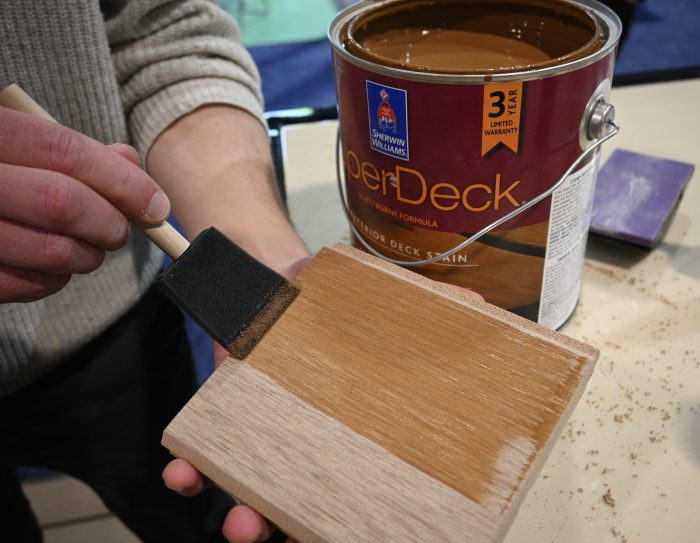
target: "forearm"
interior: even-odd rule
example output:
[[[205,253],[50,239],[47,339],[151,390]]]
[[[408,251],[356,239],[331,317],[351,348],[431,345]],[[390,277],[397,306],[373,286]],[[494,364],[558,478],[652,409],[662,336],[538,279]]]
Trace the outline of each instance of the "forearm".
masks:
[[[189,238],[210,226],[215,226],[255,257],[274,269],[281,270],[309,254],[290,223],[281,203],[274,177],[267,132],[256,118],[241,109],[224,105],[208,105],[200,108],[175,122],[157,138],[147,157],[148,170],[169,196],[174,212]]]

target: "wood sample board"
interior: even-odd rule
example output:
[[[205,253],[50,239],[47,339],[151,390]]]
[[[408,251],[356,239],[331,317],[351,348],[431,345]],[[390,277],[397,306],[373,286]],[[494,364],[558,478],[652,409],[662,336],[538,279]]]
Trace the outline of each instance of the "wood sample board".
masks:
[[[500,542],[586,384],[599,353],[591,347],[346,246],[322,249],[295,281],[302,292],[243,363],[230,358],[222,364],[166,429],[162,443],[177,456],[189,461],[224,490],[263,513],[288,534],[303,543],[328,542]]]

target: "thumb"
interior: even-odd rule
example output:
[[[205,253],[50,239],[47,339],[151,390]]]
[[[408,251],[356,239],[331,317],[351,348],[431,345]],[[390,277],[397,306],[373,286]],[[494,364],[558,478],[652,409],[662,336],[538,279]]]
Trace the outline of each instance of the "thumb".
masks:
[[[111,150],[135,165],[140,168],[143,169],[139,153],[135,148],[129,145],[121,143],[116,143],[106,146]],[[158,200],[160,203],[159,209],[165,207],[169,210],[170,206],[169,201],[166,194],[161,190],[158,194],[163,197]],[[155,194],[153,200],[151,200],[151,205],[157,199]],[[167,203],[163,203],[164,199]],[[149,211],[151,209],[149,205]]]

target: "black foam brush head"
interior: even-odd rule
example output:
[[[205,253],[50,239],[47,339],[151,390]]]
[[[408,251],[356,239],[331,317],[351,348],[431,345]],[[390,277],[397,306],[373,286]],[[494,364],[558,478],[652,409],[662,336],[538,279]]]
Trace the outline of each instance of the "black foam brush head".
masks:
[[[238,358],[244,358],[298,294],[299,290],[282,276],[251,256],[213,227],[204,231],[192,241],[188,249],[170,266],[160,273],[156,281],[157,286],[206,331],[213,338]]]

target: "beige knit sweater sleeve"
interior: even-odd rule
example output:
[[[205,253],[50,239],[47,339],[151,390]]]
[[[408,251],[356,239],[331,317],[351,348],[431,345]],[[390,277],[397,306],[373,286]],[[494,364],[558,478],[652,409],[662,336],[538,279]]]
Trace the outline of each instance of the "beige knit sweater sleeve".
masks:
[[[202,105],[214,103],[229,104],[247,110],[263,122],[263,103],[258,72],[252,59],[240,42],[240,31],[235,21],[214,3],[207,0],[109,0],[101,2],[106,20],[106,27],[120,89],[120,95],[127,118],[131,141],[144,157],[159,134],[180,117],[193,111]]]

